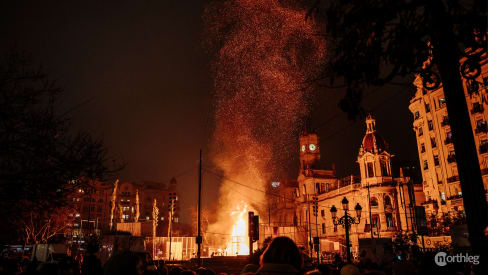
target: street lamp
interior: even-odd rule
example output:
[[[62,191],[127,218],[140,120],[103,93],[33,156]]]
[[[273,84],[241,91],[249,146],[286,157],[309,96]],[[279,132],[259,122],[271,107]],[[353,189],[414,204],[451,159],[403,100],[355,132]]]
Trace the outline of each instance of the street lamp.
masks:
[[[349,232],[350,224],[359,224],[361,219],[361,212],[362,208],[358,202],[354,209],[356,212],[356,218],[352,217],[353,216],[348,215],[348,204],[349,202],[345,196],[341,202],[345,213],[341,218],[337,219],[337,208],[333,205],[330,210],[334,226],[341,225],[345,228],[346,242],[347,258],[347,262],[350,263],[351,261],[350,249]]]

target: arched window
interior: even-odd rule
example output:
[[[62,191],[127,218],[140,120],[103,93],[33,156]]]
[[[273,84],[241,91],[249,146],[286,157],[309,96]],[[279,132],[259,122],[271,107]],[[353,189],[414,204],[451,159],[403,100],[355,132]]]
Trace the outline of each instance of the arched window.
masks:
[[[390,207],[392,206],[390,197],[386,195],[384,198],[384,203],[385,207],[389,206]]]
[[[371,207],[377,207],[378,205],[378,201],[376,197],[371,197],[371,202],[370,200]]]

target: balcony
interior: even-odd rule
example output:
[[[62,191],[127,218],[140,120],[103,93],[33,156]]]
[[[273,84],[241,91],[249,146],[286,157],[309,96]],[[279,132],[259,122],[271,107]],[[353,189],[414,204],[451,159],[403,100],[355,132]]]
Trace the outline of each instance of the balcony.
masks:
[[[448,164],[449,163],[456,162],[456,158],[454,154],[450,155],[447,157]]]
[[[442,122],[441,121],[441,126],[447,126],[449,125],[449,121],[447,116],[444,116]]]
[[[455,196],[451,196],[446,199],[449,200],[450,200],[462,198],[462,195],[453,195]]]
[[[448,177],[447,180],[447,182],[450,183],[454,182],[459,181],[459,176],[455,175],[457,176]]]
[[[475,103],[474,102],[473,107],[471,111],[471,114],[480,113],[482,113],[484,109],[483,110],[483,106],[479,103]]]
[[[433,200],[431,199],[426,201],[422,203],[420,204],[422,205],[433,204],[437,205],[437,200]]]
[[[479,90],[479,83],[477,81],[473,80],[474,81],[470,81],[470,83],[467,83],[467,88],[469,96],[470,95],[474,94],[478,94]]]
[[[444,141],[445,145],[451,144],[452,142],[452,137],[446,137],[446,139]]]
[[[483,121],[483,123],[479,123],[475,129],[475,133],[478,134],[483,133],[487,133],[488,131],[488,129],[486,121]]]
[[[488,143],[483,143],[485,144],[480,144],[479,149],[480,154],[487,153],[488,151]]]

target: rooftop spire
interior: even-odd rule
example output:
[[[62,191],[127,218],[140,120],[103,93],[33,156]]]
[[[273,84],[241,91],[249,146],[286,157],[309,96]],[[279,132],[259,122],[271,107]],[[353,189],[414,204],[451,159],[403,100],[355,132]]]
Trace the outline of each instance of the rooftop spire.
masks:
[[[373,115],[369,114],[368,115],[366,118],[366,134],[373,133],[376,131],[375,120],[372,116]]]

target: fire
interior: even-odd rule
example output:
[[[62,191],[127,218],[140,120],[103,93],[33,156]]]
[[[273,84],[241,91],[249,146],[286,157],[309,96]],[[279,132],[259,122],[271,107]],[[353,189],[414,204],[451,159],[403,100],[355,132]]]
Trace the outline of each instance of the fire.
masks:
[[[319,35],[321,28],[318,22],[306,18],[308,10],[293,1],[269,0],[229,0],[227,1],[212,1],[206,6],[203,19],[205,23],[204,41],[212,57],[212,66],[214,82],[215,122],[211,148],[212,160],[217,168],[219,174],[223,174],[219,200],[219,211],[216,215],[218,220],[209,226],[209,231],[216,233],[212,238],[217,247],[225,247],[226,255],[249,254],[247,231],[247,211],[264,212],[267,201],[263,192],[271,183],[271,179],[289,172],[286,168],[296,150],[296,135],[304,117],[308,114],[310,100],[315,88],[309,81],[315,79],[325,60],[325,40]]]
[[[246,204],[242,210],[232,211],[231,216],[235,221],[232,227],[232,237],[225,250],[227,255],[249,255],[248,236],[248,225],[246,221],[247,215],[247,206]]]

